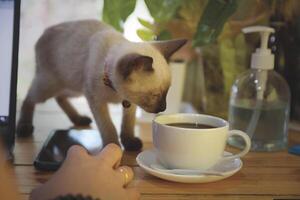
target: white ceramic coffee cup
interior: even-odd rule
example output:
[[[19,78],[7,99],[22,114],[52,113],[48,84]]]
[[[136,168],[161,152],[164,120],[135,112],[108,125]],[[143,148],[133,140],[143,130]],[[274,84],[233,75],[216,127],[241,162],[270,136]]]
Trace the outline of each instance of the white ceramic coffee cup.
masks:
[[[229,126],[228,122],[220,118],[208,115],[196,114],[180,114],[161,115],[155,118],[152,125],[153,133],[153,141],[157,156],[162,165],[170,169],[196,169],[205,170],[213,166],[221,159],[231,159],[241,157],[248,153],[250,149],[251,143],[249,136],[244,132],[237,130],[229,130]],[[238,154],[227,156],[223,156],[224,151],[228,137],[233,136],[234,134],[243,138],[246,144],[244,149]],[[212,126],[215,128],[200,129],[184,128],[165,125],[170,123],[198,123]]]

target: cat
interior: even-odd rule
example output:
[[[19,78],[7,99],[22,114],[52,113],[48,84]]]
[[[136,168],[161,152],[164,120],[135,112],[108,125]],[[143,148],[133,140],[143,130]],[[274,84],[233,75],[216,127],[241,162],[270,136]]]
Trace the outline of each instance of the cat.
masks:
[[[33,134],[33,117],[35,105],[53,97],[72,122],[76,125],[88,125],[92,122],[89,117],[80,115],[67,99],[70,97],[85,96],[101,134],[103,144],[114,143],[120,145],[117,133],[109,114],[108,103],[123,103],[123,112],[121,130],[121,142],[126,150],[136,151],[142,149],[142,141],[134,136],[134,132],[136,105],[148,112],[153,113],[163,112],[166,108],[166,96],[171,82],[170,68],[167,62],[171,55],[186,43],[185,39],[156,42],[131,42],[125,39],[122,34],[103,22],[95,20],[81,20],[61,23],[46,29],[35,45],[36,65],[36,72],[30,88],[21,108],[20,117],[17,126],[17,136],[24,137]]]

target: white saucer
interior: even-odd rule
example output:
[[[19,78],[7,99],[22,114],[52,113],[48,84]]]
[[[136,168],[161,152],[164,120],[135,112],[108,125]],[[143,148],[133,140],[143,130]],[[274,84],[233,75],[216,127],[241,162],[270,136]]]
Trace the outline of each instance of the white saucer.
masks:
[[[237,172],[242,168],[242,162],[239,158],[221,161],[214,166],[213,170],[221,172],[225,175],[224,176],[206,175],[179,175],[171,173],[153,169],[150,165],[158,162],[156,158],[155,152],[153,148],[152,150],[146,150],[142,152],[137,156],[136,160],[139,166],[143,169],[150,174],[159,178],[171,181],[185,183],[204,183],[218,181],[227,178],[231,176]],[[230,155],[231,153],[225,151],[223,155]]]

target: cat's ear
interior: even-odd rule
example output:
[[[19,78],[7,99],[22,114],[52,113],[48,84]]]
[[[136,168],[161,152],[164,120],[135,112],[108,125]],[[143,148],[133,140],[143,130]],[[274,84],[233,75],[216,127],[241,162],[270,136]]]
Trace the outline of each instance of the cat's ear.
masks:
[[[118,72],[122,75],[125,80],[133,71],[138,70],[143,70],[149,72],[155,71],[154,70],[152,66],[153,62],[153,58],[148,56],[140,55],[141,54],[132,53],[134,54],[129,54],[122,57],[119,61],[117,67]]]
[[[167,60],[169,60],[170,57],[185,44],[186,44],[187,40],[188,39],[177,39],[173,40],[161,41],[150,42],[151,46],[152,45],[161,52],[166,59]]]

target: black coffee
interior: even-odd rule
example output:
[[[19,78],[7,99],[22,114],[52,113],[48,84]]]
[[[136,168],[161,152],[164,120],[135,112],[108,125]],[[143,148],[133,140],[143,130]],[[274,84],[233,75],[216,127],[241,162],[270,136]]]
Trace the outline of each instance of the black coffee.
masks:
[[[198,129],[202,129],[217,128],[215,127],[210,125],[195,123],[169,123],[165,125],[176,127],[185,128]]]

